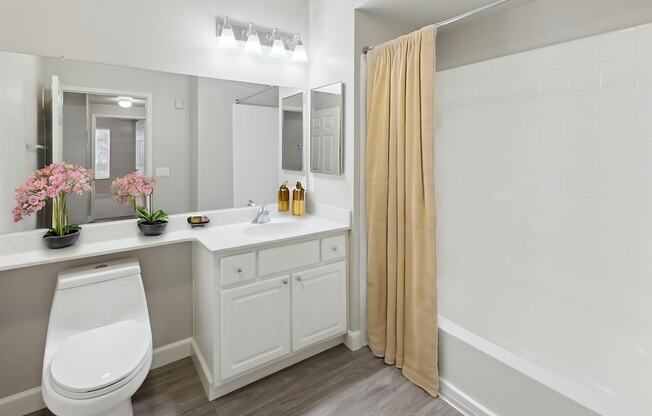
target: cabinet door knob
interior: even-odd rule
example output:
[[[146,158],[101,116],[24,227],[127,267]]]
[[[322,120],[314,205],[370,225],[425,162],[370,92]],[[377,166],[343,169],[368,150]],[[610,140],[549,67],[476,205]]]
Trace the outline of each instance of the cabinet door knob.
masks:
[[[282,282],[283,285],[287,285],[289,283],[288,279],[283,279]]]
[[[300,276],[296,276],[296,280],[300,282],[302,281],[302,277]]]
[[[242,267],[237,267],[236,270],[237,273],[242,273],[243,269]]]
[[[338,247],[336,246],[332,246],[331,249],[333,252],[337,252],[338,251]]]

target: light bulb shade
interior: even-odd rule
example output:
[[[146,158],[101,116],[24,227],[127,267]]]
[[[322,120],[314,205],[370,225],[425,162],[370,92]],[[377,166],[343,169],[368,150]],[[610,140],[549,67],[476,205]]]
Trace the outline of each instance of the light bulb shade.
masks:
[[[295,46],[292,56],[292,60],[298,62],[304,62],[308,61],[308,59],[306,49],[304,44],[300,42]]]
[[[271,53],[270,51],[270,56],[278,58],[282,58],[287,56],[287,54],[283,41],[280,39],[275,39],[272,46]]]
[[[134,100],[130,97],[118,97],[118,105],[123,108],[128,108],[132,107],[133,101]]]
[[[218,47],[221,49],[232,50],[237,48],[237,44],[233,30],[230,26],[226,26],[222,28],[220,38],[219,36]]]
[[[250,33],[247,39],[244,49],[245,52],[253,54],[260,54],[262,53],[262,49],[260,43],[258,35],[255,33]]]

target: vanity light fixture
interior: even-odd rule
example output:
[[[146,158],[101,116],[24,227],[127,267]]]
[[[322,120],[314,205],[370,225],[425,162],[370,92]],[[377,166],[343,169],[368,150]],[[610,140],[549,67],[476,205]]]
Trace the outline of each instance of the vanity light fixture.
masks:
[[[295,62],[306,62],[308,59],[305,45],[301,40],[299,33],[286,32],[282,31],[278,28],[266,28],[250,23],[245,24],[240,22],[233,21],[227,17],[222,16],[218,16],[216,20],[216,35],[219,39],[218,44],[219,49],[224,50],[224,49],[231,50],[240,48],[245,53],[258,55],[265,54],[274,58],[290,58]],[[244,45],[243,49],[240,45]]]
[[[228,17],[224,17],[223,25],[222,23],[221,28],[221,32],[220,30],[219,35],[218,48],[226,50],[232,50],[237,49],[237,44],[234,32],[232,26],[230,25]]]
[[[277,58],[283,58],[287,56],[287,54],[283,40],[280,36],[278,28],[275,28],[272,34],[273,43],[271,51],[270,56]]]
[[[132,107],[133,103],[133,98],[129,97],[118,97],[118,105],[123,108],[128,108]]]
[[[301,40],[299,33],[295,33],[295,43],[294,50],[292,56],[292,60],[299,62],[304,62],[308,61],[308,59],[305,46]]]
[[[253,54],[262,54],[262,50],[259,37],[257,31],[256,31],[253,23],[250,23],[247,32],[247,40],[244,49],[245,52]]]

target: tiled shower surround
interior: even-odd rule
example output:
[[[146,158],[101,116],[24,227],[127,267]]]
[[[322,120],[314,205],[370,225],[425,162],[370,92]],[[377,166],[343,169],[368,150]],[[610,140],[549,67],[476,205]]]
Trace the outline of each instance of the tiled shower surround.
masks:
[[[552,299],[565,301],[652,328],[652,25],[646,25],[551,46],[438,72],[437,188],[439,276],[473,281],[482,285],[515,285]]]

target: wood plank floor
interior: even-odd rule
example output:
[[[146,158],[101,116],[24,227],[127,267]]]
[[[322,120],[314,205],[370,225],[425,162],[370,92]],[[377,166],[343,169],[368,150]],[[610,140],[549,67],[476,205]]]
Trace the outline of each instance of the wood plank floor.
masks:
[[[434,399],[402,377],[398,369],[386,365],[366,348],[353,352],[340,345],[286,369],[211,402],[207,401],[194,367],[189,357],[152,371],[134,397],[134,415],[235,416],[311,416],[321,415],[346,416],[379,416],[383,415],[418,416],[463,416],[441,399]],[[52,415],[46,409],[29,415],[34,416]]]

